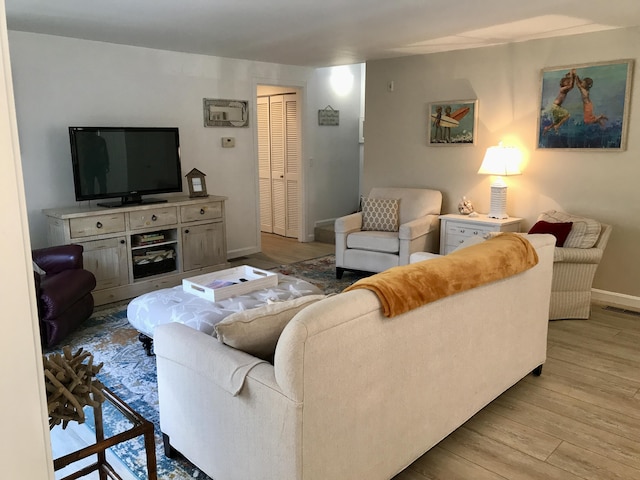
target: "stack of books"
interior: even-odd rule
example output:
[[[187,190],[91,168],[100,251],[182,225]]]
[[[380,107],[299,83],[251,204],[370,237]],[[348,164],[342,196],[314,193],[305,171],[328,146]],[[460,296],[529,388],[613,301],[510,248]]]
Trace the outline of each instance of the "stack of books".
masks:
[[[138,234],[133,236],[133,242],[135,246],[142,246],[162,242],[166,239],[162,232],[152,232],[154,233],[142,234]]]

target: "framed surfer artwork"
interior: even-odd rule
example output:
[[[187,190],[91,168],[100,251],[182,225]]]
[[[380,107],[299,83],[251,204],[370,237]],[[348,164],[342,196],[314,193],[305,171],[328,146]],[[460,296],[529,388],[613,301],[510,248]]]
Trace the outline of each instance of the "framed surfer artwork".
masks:
[[[633,60],[621,60],[612,62],[604,62],[542,69],[540,112],[538,118],[537,149],[558,149],[588,151],[621,151],[626,149],[626,139],[628,127],[629,105],[633,66]]]
[[[433,146],[451,146],[474,145],[476,142],[477,120],[477,112],[478,100],[455,100],[457,101],[439,102],[429,104],[428,132],[428,145]]]

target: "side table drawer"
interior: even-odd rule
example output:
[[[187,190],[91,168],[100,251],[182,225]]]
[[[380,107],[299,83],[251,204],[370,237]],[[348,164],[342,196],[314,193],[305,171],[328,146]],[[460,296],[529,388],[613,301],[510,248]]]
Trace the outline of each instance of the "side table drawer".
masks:
[[[177,224],[177,211],[176,207],[167,207],[163,208],[158,208],[154,209],[130,212],[129,217],[130,227],[132,230],[159,226],[173,225]]]

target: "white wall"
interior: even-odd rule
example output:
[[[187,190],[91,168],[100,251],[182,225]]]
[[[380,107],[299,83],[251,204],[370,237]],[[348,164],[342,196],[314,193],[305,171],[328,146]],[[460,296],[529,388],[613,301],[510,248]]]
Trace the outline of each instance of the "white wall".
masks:
[[[5,253],[3,260],[3,274],[0,280],[0,302],[5,320],[5,330],[0,339],[0,379],[3,385],[0,401],[0,411],[4,412],[2,423],[2,439],[0,443],[0,462],[3,479],[53,479],[53,469],[47,424],[46,397],[37,322],[37,309],[35,301],[33,277],[30,259],[30,248],[13,97],[4,6],[4,1],[0,0],[0,96],[0,165],[3,173],[0,177],[0,220],[5,229],[0,238],[0,250]]]
[[[613,225],[613,232],[594,282],[595,288],[622,295],[640,297],[640,253],[637,246],[640,235],[640,202],[638,198],[638,180],[640,176],[640,99],[637,76],[633,77],[627,150],[623,152],[536,150],[536,134],[540,103],[541,69],[594,62],[637,58],[640,51],[640,28],[597,33],[526,42],[510,45],[378,61],[367,63],[364,191],[375,185],[426,186],[441,190],[444,196],[443,212],[457,212],[456,206],[463,194],[470,198],[480,213],[489,211],[490,177],[476,175],[486,149],[502,140],[523,149],[527,160],[522,176],[508,177],[508,213],[523,218],[526,231],[535,223],[538,213],[548,209],[557,209],[595,218]],[[426,137],[428,103],[433,102],[478,99],[479,120],[476,146],[444,147],[428,146]],[[389,93],[385,87],[390,79],[395,82],[395,90]]]
[[[348,211],[347,200],[358,193],[358,139],[350,123],[360,110],[360,84],[358,76],[351,95],[339,101],[334,95],[324,70],[172,52],[12,31],[9,35],[15,90],[16,104],[31,236],[34,246],[46,245],[46,225],[41,209],[75,205],[67,128],[71,125],[126,126],[178,126],[180,130],[183,174],[195,167],[207,174],[208,193],[227,196],[227,238],[230,258],[257,251],[259,240],[257,193],[257,149],[254,141],[256,84],[267,84],[299,86],[303,88],[303,155],[305,172],[307,209],[305,213],[306,240],[310,240],[316,220]],[[250,100],[250,126],[246,128],[203,128],[202,98],[217,98]],[[317,126],[317,110],[329,103],[340,109],[345,123],[330,130]],[[220,141],[221,136],[235,136],[236,148],[223,150]],[[335,176],[336,164],[343,168],[338,185],[328,180]],[[347,67],[358,75],[360,66]],[[315,186],[316,179],[321,179],[321,189]]]

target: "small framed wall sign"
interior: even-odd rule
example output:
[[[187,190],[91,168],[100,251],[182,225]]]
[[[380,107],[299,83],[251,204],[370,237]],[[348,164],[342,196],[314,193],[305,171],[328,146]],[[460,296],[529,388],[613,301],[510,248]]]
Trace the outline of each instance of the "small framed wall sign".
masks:
[[[188,184],[190,198],[199,197],[206,197],[208,196],[205,179],[205,174],[197,169],[194,168],[186,175]]]
[[[323,126],[339,126],[339,110],[335,110],[329,105],[323,109],[318,110],[318,125]]]

